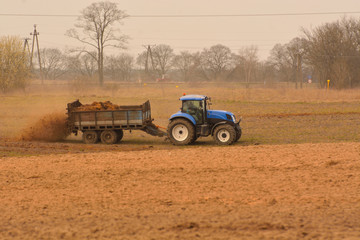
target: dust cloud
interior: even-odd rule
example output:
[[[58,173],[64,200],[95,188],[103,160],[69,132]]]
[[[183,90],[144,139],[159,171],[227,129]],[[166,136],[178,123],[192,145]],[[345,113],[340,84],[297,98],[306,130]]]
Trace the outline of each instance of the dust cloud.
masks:
[[[43,141],[54,142],[62,140],[69,135],[67,124],[67,116],[63,113],[58,112],[44,115],[38,120],[24,129],[23,129],[20,139],[26,141],[34,141],[32,140]]]

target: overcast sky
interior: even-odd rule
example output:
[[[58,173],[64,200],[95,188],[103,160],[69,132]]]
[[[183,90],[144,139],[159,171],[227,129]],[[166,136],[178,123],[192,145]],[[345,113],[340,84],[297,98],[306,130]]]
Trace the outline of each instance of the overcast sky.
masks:
[[[345,14],[293,15],[259,16],[217,17],[188,17],[184,18],[178,17],[165,18],[149,17],[135,17],[141,15],[227,15],[231,14],[240,15],[309,13],[354,12],[346,15],[360,18],[360,0],[239,0],[126,0],[113,0],[118,4],[119,8],[126,11],[128,15],[133,16],[126,19],[121,27],[123,33],[131,37],[126,52],[130,53],[135,56],[144,49],[143,45],[152,44],[168,44],[174,49],[175,53],[185,50],[195,52],[219,43],[228,46],[235,54],[243,47],[254,45],[258,46],[260,59],[264,59],[268,56],[269,52],[276,43],[287,43],[293,38],[301,35],[301,26],[307,29],[313,28],[327,22],[331,22],[339,19]],[[70,39],[64,35],[67,29],[73,28],[77,17],[9,16],[5,14],[66,15],[79,15],[81,10],[96,1],[88,0],[0,0],[0,36],[15,35],[23,38],[28,37],[33,30],[33,25],[37,24],[39,33],[40,47],[57,48],[64,50],[78,45],[76,41]],[[110,50],[107,54],[115,54],[121,52]]]

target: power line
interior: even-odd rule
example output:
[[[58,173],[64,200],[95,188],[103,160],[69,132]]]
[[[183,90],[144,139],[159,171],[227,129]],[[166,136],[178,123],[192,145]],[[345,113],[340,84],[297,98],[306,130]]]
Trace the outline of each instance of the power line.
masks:
[[[136,40],[156,40],[175,41],[219,41],[238,42],[277,42],[282,40],[280,39],[224,39],[216,38],[218,39],[208,38],[154,38],[142,37],[138,38],[137,36]]]
[[[360,11],[346,11],[344,12],[310,12],[288,13],[266,13],[244,14],[199,14],[167,15],[129,15],[130,18],[207,18],[228,17],[262,17],[285,16],[300,16],[323,15],[337,15],[356,14],[360,14]],[[64,14],[33,14],[11,13],[0,13],[0,16],[7,17],[68,17],[72,18],[81,16],[82,15]]]
[[[130,15],[130,17],[137,18],[198,18],[219,17],[261,17],[282,16],[299,16],[320,15],[334,15],[355,14],[360,14],[360,11],[356,11],[352,12],[311,12],[289,13],[271,13],[249,14],[201,14],[179,15]]]
[[[58,14],[29,14],[13,13],[8,13],[10,14],[4,13],[0,13],[0,16],[11,17],[78,17],[81,15],[74,15]]]

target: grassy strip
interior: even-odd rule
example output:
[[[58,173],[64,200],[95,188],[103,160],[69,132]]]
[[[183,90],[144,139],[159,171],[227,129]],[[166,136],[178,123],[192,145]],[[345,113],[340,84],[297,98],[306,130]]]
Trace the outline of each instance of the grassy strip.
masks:
[[[287,113],[269,114],[259,114],[249,115],[245,115],[243,116],[249,117],[266,118],[270,118],[274,117],[277,118],[292,117],[311,116],[321,116],[340,115],[349,115],[360,114],[360,112],[329,112],[325,113],[323,112],[320,112],[316,113]]]
[[[263,144],[289,144],[308,143],[331,142],[355,142],[359,141],[360,137],[359,121],[360,117],[359,113],[353,114],[318,114],[282,117],[254,117],[244,118],[242,122],[243,134],[241,141],[245,144],[250,144],[254,143]]]

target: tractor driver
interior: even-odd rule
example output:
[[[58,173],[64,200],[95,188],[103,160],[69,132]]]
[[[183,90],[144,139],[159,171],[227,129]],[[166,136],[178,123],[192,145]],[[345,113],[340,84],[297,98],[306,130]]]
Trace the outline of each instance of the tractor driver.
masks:
[[[198,123],[202,122],[202,103],[199,101],[184,101],[183,106],[183,112],[185,112],[189,114],[195,118],[196,123]]]

